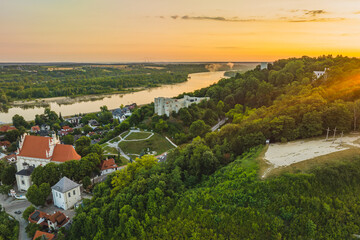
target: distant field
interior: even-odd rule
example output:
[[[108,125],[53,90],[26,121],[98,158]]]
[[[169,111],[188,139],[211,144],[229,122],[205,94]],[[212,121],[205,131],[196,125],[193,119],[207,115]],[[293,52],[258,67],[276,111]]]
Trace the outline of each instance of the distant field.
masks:
[[[150,138],[146,140],[134,141],[123,141],[119,143],[119,147],[126,153],[133,154],[139,154],[145,149],[149,148],[150,151],[155,151],[158,153],[156,154],[161,154],[173,148],[173,147],[165,138],[160,135],[156,133],[154,133],[154,135]]]

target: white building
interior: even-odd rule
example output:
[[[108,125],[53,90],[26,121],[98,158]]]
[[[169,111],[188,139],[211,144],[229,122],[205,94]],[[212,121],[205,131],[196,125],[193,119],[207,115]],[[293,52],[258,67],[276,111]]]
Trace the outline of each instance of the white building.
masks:
[[[60,144],[60,140],[54,135],[50,137],[32,136],[25,134],[21,138],[19,144],[16,154],[17,164],[16,162],[17,170],[16,177],[18,189],[20,191],[26,191],[31,185],[31,181],[30,176],[34,168],[40,165],[44,166],[51,162],[57,163],[61,163],[72,160],[80,160],[81,156],[77,154],[73,146],[69,145]]]
[[[315,71],[313,72],[316,78],[317,79],[318,79],[322,76],[324,76],[326,72],[328,69],[329,68],[325,68],[324,71]]]
[[[165,115],[170,116],[170,115],[174,110],[177,114],[181,108],[189,107],[192,104],[197,104],[204,100],[208,100],[211,98],[207,97],[192,97],[185,95],[184,98],[180,99],[176,99],[168,98],[161,97],[155,98],[154,102],[155,108],[155,113],[160,116]]]
[[[63,177],[61,180],[52,187],[52,193],[53,197],[54,205],[65,210],[72,208],[75,204],[81,200],[81,196],[80,185],[72,181],[66,177]]]
[[[262,62],[260,65],[260,70],[267,69],[268,65],[268,63],[266,62]]]

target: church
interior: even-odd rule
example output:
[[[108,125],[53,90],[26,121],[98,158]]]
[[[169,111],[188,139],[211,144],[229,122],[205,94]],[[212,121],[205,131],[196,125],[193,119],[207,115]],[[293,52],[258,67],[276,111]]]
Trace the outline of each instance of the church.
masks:
[[[17,168],[16,179],[19,192],[20,191],[27,191],[31,184],[31,180],[30,176],[32,172],[36,167],[41,165],[44,166],[51,162],[57,163],[61,163],[72,160],[80,160],[81,156],[75,151],[74,147],[70,145],[60,144],[59,138],[54,135],[50,137],[33,136],[25,134],[20,138],[19,146],[16,153],[17,155]]]

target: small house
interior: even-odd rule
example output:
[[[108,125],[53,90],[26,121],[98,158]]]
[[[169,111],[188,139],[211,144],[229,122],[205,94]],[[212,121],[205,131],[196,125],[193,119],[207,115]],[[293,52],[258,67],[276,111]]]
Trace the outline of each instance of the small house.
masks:
[[[111,159],[103,160],[101,164],[100,171],[101,169],[101,175],[105,175],[115,171],[124,168],[122,167],[124,166],[120,167],[116,164],[114,159],[112,157]]]
[[[40,132],[40,128],[37,124],[36,126],[32,126],[31,129],[31,133],[36,133]]]
[[[74,182],[66,177],[63,177],[60,181],[53,186],[52,187],[52,192],[54,203],[54,205],[58,207],[59,208],[66,210],[72,208],[75,204],[76,203],[81,200],[81,195],[80,186],[81,185]]]

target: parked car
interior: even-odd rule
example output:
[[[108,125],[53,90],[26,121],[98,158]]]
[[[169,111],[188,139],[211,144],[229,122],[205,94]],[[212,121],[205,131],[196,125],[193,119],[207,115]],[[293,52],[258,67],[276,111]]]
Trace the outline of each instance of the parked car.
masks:
[[[22,211],[18,210],[13,213],[17,214],[21,214],[21,212]]]

